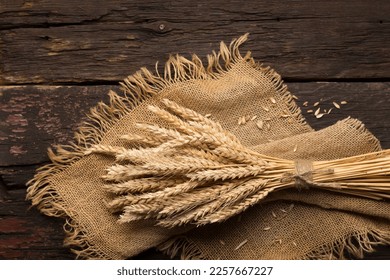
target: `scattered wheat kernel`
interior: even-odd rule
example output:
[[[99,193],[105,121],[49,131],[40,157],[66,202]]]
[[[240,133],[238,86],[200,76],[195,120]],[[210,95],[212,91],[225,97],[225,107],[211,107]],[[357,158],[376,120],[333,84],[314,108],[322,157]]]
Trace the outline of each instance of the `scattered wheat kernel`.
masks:
[[[295,206],[292,202],[292,205],[291,203],[288,209],[288,211],[291,211],[294,207]]]
[[[333,101],[333,105],[338,109],[340,109],[340,105],[338,103],[334,102]]]
[[[315,111],[314,115],[317,116],[320,112],[320,107]]]
[[[293,240],[292,244],[296,247],[297,247],[297,245]]]
[[[279,210],[284,213],[288,213],[286,212],[288,211],[282,208]]]
[[[257,117],[257,115],[254,115],[250,120],[252,121],[256,119]]]
[[[347,104],[347,101],[342,101],[339,103],[343,105]]]
[[[319,102],[316,102],[312,105],[315,107],[319,105]]]
[[[247,121],[246,116],[243,116],[242,119],[242,124],[246,124]]]
[[[287,118],[291,116],[287,114],[286,114],[281,115],[282,118]]]
[[[262,229],[265,231],[267,231],[271,229],[271,227],[266,227]]]
[[[264,111],[269,112],[269,108],[268,108],[264,106],[262,106],[263,110],[266,110]]]
[[[307,113],[313,113],[313,111],[314,110],[311,109],[307,110]]]
[[[274,245],[276,243],[282,244],[282,240],[280,239],[274,239],[273,241]]]
[[[238,250],[248,242],[248,240],[246,239],[243,241],[234,249],[235,251]]]
[[[303,106],[308,106],[308,101],[304,101],[306,102],[303,102]]]
[[[292,95],[292,98],[296,100],[298,100],[298,97],[296,95]]]
[[[263,129],[263,124],[264,124],[262,120],[260,120],[256,122],[256,126],[261,130]]]
[[[265,124],[267,125],[267,129],[270,130],[270,124],[269,123]]]
[[[226,245],[226,244],[223,240],[219,240],[219,243],[222,245]]]
[[[276,213],[272,211],[271,213],[274,218],[276,218],[278,216],[275,214]]]
[[[316,116],[317,120],[318,119],[322,117],[323,117],[324,114],[322,113],[317,115]]]
[[[298,147],[297,143],[294,147],[293,151],[296,152]]]
[[[238,119],[238,125],[241,125],[242,123],[242,118],[240,116]]]
[[[274,104],[276,104],[276,102],[275,98],[271,97],[270,96],[270,101]]]
[[[211,117],[211,114],[206,114],[205,117],[207,118]]]
[[[327,113],[327,114],[331,114],[330,113],[333,109],[334,108],[330,108]]]

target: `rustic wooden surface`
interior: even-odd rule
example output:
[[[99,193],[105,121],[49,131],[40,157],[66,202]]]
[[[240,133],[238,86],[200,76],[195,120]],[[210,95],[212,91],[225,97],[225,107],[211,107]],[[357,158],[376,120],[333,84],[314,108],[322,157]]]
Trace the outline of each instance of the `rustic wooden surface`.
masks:
[[[186,1],[81,1],[0,1],[0,259],[71,259],[75,256],[62,246],[63,237],[62,220],[42,216],[25,201],[25,183],[32,178],[35,169],[47,162],[46,149],[53,144],[65,143],[72,138],[73,132],[84,120],[89,108],[101,100],[106,101],[108,89],[118,90],[117,82],[144,65],[153,69],[155,61],[163,62],[169,54],[179,52],[185,55],[195,53],[202,57],[217,47],[221,39],[226,42],[247,32],[251,33],[250,39],[242,49],[251,50],[255,58],[275,68],[287,82],[290,90],[299,97],[299,105],[306,101],[312,104],[322,98],[323,108],[330,108],[333,101],[349,101],[340,110],[336,109],[319,120],[304,111],[305,117],[314,128],[319,129],[348,116],[359,118],[381,141],[383,148],[390,148],[390,23],[388,18],[390,7],[389,1],[289,1],[287,5],[280,1],[245,1]],[[390,246],[381,246],[376,253],[367,255],[366,259],[390,259]],[[163,258],[151,249],[137,258]]]

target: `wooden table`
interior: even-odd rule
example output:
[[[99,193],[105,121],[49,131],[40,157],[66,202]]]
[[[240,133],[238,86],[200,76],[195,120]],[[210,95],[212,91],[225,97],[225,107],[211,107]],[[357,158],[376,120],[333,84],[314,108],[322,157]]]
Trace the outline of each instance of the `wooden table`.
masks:
[[[62,221],[41,215],[25,201],[25,184],[33,175],[36,168],[48,162],[46,151],[49,146],[69,141],[78,125],[84,120],[89,108],[101,100],[106,101],[108,89],[117,90],[119,81],[143,66],[153,69],[155,61],[164,62],[170,53],[180,52],[185,55],[196,53],[203,58],[223,40],[228,41],[250,31],[250,40],[242,47],[243,51],[251,49],[255,58],[276,69],[288,84],[290,91],[299,97],[298,103],[301,107],[304,101],[314,102],[322,99],[325,106],[332,107],[332,101],[345,100],[349,103],[318,120],[312,114],[304,112],[308,122],[317,130],[348,116],[359,118],[381,141],[383,148],[390,148],[390,2],[386,0],[318,1],[171,1],[89,1],[70,0],[12,1],[0,0],[0,259],[71,259],[75,257],[63,245]],[[367,255],[366,259],[390,259],[390,246],[380,246],[377,253]],[[140,258],[163,258],[152,250],[138,256]]]

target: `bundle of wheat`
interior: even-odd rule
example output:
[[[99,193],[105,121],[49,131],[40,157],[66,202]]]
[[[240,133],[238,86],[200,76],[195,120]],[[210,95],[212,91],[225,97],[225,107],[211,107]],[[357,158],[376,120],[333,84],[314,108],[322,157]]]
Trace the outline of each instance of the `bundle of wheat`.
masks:
[[[108,167],[104,177],[106,190],[117,196],[106,204],[111,211],[120,213],[119,222],[123,223],[143,219],[155,219],[158,226],[173,227],[189,223],[201,225],[223,221],[243,211],[264,199],[269,193],[292,187],[303,188],[317,188],[375,199],[390,199],[390,150],[329,161],[295,161],[272,157],[257,153],[242,145],[234,135],[223,129],[220,124],[203,115],[166,99],[161,101],[167,109],[149,106],[150,110],[167,123],[167,127],[150,124],[138,124],[139,128],[146,132],[148,136],[123,135],[124,140],[140,144],[135,148],[116,147],[104,145],[96,145],[88,149],[86,153],[103,153],[115,156],[118,164]]]

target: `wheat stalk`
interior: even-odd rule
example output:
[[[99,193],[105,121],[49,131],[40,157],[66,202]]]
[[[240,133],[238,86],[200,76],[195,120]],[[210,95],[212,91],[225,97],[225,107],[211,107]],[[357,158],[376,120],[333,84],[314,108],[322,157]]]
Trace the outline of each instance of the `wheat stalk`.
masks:
[[[307,188],[317,188],[374,199],[390,199],[390,150],[378,152],[330,161],[298,162],[259,154],[242,145],[234,135],[227,131],[218,123],[192,110],[183,107],[169,100],[161,100],[167,109],[149,105],[149,109],[165,122],[170,127],[163,127],[152,124],[136,124],[145,135],[122,136],[124,140],[137,143],[140,147],[127,149],[122,147],[102,145],[92,146],[86,153],[101,153],[114,156],[117,162],[108,168],[104,178],[107,182],[103,188],[119,196],[106,203],[110,210],[121,213],[119,221],[123,223],[143,219],[154,219],[158,225],[172,227],[190,223],[201,225],[223,221],[262,201],[269,193],[292,187]]]

